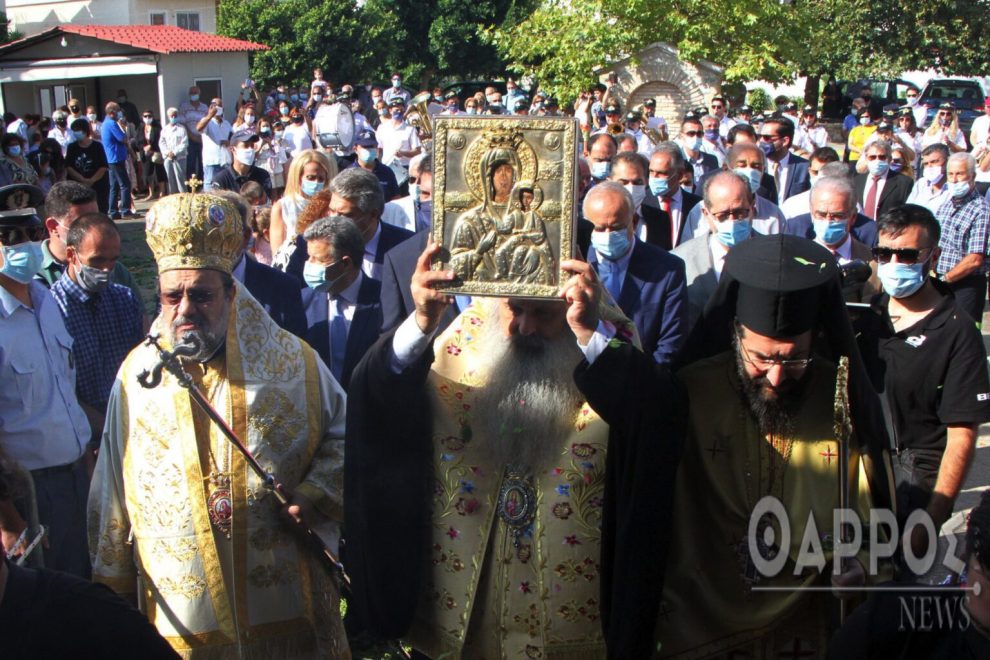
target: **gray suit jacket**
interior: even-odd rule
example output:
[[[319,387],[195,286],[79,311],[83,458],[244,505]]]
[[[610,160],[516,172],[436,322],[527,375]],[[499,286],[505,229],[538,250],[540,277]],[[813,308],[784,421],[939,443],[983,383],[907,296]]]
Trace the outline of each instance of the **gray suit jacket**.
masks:
[[[718,283],[714,269],[713,261],[709,247],[709,236],[705,235],[691,239],[677,246],[671,253],[684,261],[687,287],[688,307],[688,335],[700,317],[708,301],[716,290]]]

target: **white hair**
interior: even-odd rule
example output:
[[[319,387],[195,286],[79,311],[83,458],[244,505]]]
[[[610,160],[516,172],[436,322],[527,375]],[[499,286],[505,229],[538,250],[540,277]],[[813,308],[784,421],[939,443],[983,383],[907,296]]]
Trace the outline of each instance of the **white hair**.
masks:
[[[635,207],[630,192],[623,186],[617,182],[613,181],[603,181],[590,188],[586,195],[582,205],[582,213],[585,218],[589,216],[587,210],[592,202],[599,197],[611,194],[619,195],[623,198],[628,215],[632,216]]]
[[[974,179],[976,174],[977,168],[976,160],[972,154],[967,152],[959,152],[950,155],[947,162],[947,166],[954,162],[966,162],[967,170],[970,180]]]

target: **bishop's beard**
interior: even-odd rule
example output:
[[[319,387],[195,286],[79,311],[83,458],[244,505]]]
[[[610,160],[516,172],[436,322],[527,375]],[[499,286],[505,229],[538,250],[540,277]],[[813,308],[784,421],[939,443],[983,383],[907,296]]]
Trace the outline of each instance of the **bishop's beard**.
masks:
[[[532,474],[551,466],[565,449],[564,443],[573,431],[577,413],[584,399],[573,380],[573,370],[582,357],[574,339],[568,332],[550,340],[535,336],[504,336],[498,322],[498,309],[493,306],[480,332],[482,344],[493,356],[486,384],[478,390],[473,407],[473,436],[483,452],[494,465],[500,466],[508,464],[526,468]]]

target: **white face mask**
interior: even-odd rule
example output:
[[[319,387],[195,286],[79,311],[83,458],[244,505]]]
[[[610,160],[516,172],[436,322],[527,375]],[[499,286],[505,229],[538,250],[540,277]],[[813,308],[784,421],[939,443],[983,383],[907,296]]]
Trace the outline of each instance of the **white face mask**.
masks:
[[[245,149],[235,149],[235,156],[238,161],[244,165],[249,166],[253,165],[255,158],[255,150],[251,148]]]
[[[632,195],[634,210],[638,212],[641,204],[645,198],[646,194],[646,186],[644,185],[629,184],[623,187]]]

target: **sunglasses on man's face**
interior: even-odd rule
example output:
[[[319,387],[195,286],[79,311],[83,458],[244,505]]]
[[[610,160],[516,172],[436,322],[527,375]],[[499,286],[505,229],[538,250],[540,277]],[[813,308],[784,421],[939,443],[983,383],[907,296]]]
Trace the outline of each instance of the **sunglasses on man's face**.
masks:
[[[878,246],[872,249],[872,253],[875,259],[880,263],[889,263],[895,255],[899,263],[908,264],[916,264],[923,253],[928,253],[933,249],[929,247],[923,248],[894,248]]]

